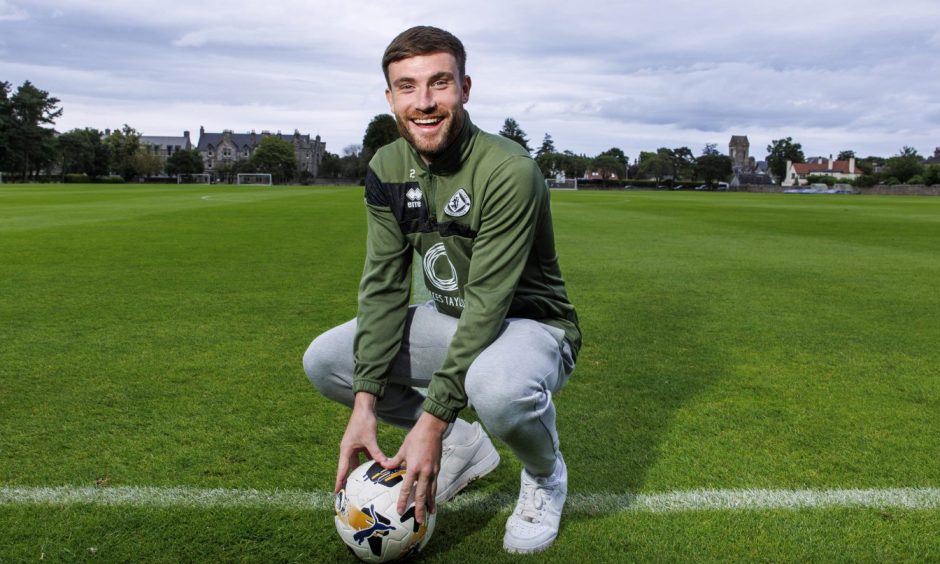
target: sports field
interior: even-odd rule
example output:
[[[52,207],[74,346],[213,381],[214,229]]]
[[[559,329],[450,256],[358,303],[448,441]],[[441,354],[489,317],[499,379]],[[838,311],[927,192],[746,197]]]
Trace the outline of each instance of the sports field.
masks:
[[[559,541],[537,561],[939,561],[940,544],[940,198],[654,192],[556,192],[552,196],[561,263],[586,341],[574,377],[556,398],[571,493]],[[0,561],[352,561],[333,531],[331,495],[338,446],[347,414],[313,392],[301,369],[300,356],[316,334],[352,317],[365,246],[361,187],[0,185]],[[500,549],[504,523],[517,491],[519,465],[501,444],[502,466],[440,510],[435,534],[420,560],[428,562],[518,562]],[[395,451],[403,435],[384,428],[379,440],[388,455]]]

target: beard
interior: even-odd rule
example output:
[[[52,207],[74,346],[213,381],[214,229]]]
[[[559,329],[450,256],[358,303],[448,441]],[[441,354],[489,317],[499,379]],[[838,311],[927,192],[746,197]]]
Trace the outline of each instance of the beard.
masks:
[[[396,125],[401,136],[423,157],[429,162],[444,152],[458,136],[463,127],[465,119],[465,113],[461,105],[456,111],[429,115],[421,114],[409,117],[396,115]],[[427,119],[437,117],[442,118],[439,130],[431,137],[419,134],[414,134],[409,128],[412,119]]]

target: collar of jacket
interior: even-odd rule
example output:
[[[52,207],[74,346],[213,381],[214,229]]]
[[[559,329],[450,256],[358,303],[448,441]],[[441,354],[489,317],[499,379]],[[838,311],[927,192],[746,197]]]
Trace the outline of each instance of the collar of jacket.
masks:
[[[475,135],[480,130],[471,122],[469,113],[464,110],[464,124],[457,138],[439,155],[426,167],[430,173],[436,175],[447,175],[457,173],[469,156]],[[424,162],[413,146],[409,145],[414,156],[419,162]]]

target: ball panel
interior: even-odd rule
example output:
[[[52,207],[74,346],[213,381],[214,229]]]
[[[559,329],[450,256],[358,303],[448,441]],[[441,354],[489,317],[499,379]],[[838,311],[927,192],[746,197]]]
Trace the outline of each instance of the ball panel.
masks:
[[[402,468],[386,470],[377,463],[370,461],[360,466],[350,474],[343,489],[336,496],[334,504],[335,514],[334,523],[341,539],[360,559],[369,562],[384,562],[406,557],[421,550],[429,541],[435,525],[436,514],[429,514],[424,525],[417,524],[413,503],[402,515],[398,514],[396,508],[406,470]]]

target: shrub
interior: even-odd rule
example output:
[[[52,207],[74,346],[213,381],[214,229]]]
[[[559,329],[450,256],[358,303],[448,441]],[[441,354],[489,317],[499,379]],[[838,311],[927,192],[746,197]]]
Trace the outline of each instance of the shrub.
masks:
[[[837,183],[841,181],[832,176],[826,175],[810,175],[806,178],[809,184],[824,184],[830,187]]]
[[[923,175],[924,184],[929,186],[930,185],[940,185],[940,164],[935,165],[930,165],[925,168]]]
[[[63,178],[63,183],[88,183],[92,181],[86,174],[82,173],[71,173],[69,174],[65,174]]]

